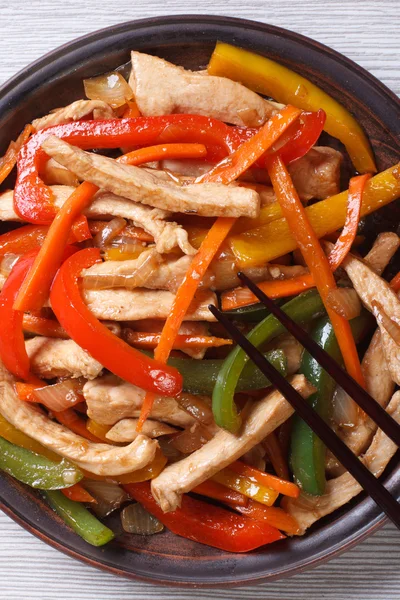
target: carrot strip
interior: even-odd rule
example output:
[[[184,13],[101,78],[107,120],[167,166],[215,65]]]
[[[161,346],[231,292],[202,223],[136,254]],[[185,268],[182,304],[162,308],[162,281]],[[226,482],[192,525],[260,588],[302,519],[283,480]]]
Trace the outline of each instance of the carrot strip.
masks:
[[[284,457],[279,443],[275,433],[271,432],[264,440],[263,445],[266,451],[274,469],[278,477],[285,480],[289,480],[289,470],[287,462]]]
[[[13,141],[10,143],[4,156],[0,160],[0,185],[10,173],[14,167],[16,163],[18,154],[21,147],[28,139],[33,131],[33,128],[31,124],[27,124],[24,129],[20,135],[15,142]]]
[[[211,480],[207,480],[195,487],[192,492],[217,500],[229,505],[242,507],[246,506],[249,501],[248,498],[239,492],[232,490],[221,484]]]
[[[117,161],[123,164],[136,165],[165,159],[194,158],[201,158],[207,156],[207,149],[203,144],[189,143],[172,143],[168,144],[156,145],[135,150],[132,151],[118,158]]]
[[[85,420],[81,418],[77,415],[73,409],[66,409],[66,410],[58,412],[53,411],[52,413],[59,423],[63,424],[76,434],[93,442],[98,442],[103,443],[103,441],[95,436],[86,428],[86,424]]]
[[[26,312],[40,310],[48,297],[52,281],[61,263],[64,252],[73,223],[91,201],[94,195],[99,188],[92,183],[84,182],[75,190],[57,213],[49,228],[48,233],[32,267],[26,277],[14,304],[14,309]]]
[[[63,327],[55,320],[42,317],[26,313],[23,317],[23,330],[38,335],[55,338],[68,339],[69,337]]]
[[[38,385],[32,383],[28,383],[16,382],[14,385],[16,393],[20,399],[27,402],[36,403],[40,403],[40,401],[37,397],[34,392],[39,387],[43,387],[47,384],[44,382],[42,382]]]
[[[282,478],[264,472],[256,468],[246,464],[240,461],[236,461],[228,466],[229,469],[239,474],[254,480],[259,483],[289,497],[297,498],[300,493],[299,487],[295,484]]]
[[[396,276],[394,276],[390,283],[390,285],[395,292],[398,292],[400,289],[400,271],[399,271]]]
[[[346,219],[343,229],[339,237],[336,241],[335,245],[328,259],[331,270],[334,271],[339,267],[350,251],[356,237],[360,217],[363,193],[366,183],[370,178],[371,174],[364,174],[350,179],[349,186]]]
[[[128,101],[127,102],[127,107],[125,110],[123,114],[123,118],[136,118],[141,116],[140,110],[139,109],[135,100],[130,100]]]
[[[200,348],[219,347],[232,344],[232,340],[224,338],[220,338],[211,336],[202,336],[178,334],[175,339],[173,345],[173,349]],[[125,339],[130,345],[141,348],[154,348],[160,343],[161,334],[146,332],[129,331],[125,333]]]
[[[270,507],[264,505],[254,500],[249,500],[248,504],[244,506],[237,505],[235,508],[238,512],[252,519],[259,521],[263,521],[290,535],[294,535],[298,534],[300,530],[297,521],[289,514],[282,509],[274,506]]]
[[[70,487],[66,488],[60,490],[65,496],[71,500],[76,502],[91,503],[98,503],[95,499],[81,484],[77,483]]]
[[[317,288],[325,305],[334,329],[348,373],[361,385],[365,385],[355,341],[348,321],[331,309],[327,303],[327,298],[330,291],[337,288],[328,260],[308,219],[304,208],[299,198],[287,169],[279,156],[275,156],[268,162],[268,169],[274,189],[292,235],[300,249],[314,279]]]
[[[199,250],[193,259],[186,274],[184,281],[179,288],[175,297],[174,304],[162,330],[159,345],[155,348],[154,358],[162,362],[166,362],[173,347],[177,335],[185,315],[194,297],[200,283],[212,260],[235,222],[235,218],[229,218],[219,217],[210,229]],[[155,396],[153,393],[147,393],[143,403],[138,423],[137,430],[140,431],[151,410]]]

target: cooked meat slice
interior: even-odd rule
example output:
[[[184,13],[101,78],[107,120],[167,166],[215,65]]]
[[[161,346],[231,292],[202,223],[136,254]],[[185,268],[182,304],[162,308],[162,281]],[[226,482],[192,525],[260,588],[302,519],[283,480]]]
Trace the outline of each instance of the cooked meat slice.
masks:
[[[368,263],[379,276],[382,273],[400,245],[400,237],[393,232],[386,232],[379,234],[373,246],[368,254],[364,257],[364,261]]]
[[[140,288],[131,290],[123,289],[101,290],[84,290],[84,297],[88,307],[98,319],[121,321],[132,321],[150,318],[161,319],[166,319],[171,311],[175,295],[167,291],[156,291]],[[185,320],[190,321],[195,320],[216,321],[208,308],[209,304],[217,305],[217,298],[213,292],[200,290],[196,295],[195,299],[185,316]]]
[[[154,174],[150,171],[136,166],[121,164],[110,158],[82,150],[54,136],[50,136],[43,142],[42,147],[48,155],[77,175],[80,179],[89,181],[101,188],[143,204],[175,212],[190,213],[195,213],[202,216],[219,216],[234,217],[245,216],[253,218],[258,215],[260,207],[260,200],[258,194],[253,190],[231,185],[227,185],[216,183],[192,184],[181,186],[171,180],[167,180]]]
[[[0,367],[0,414],[16,428],[58,454],[70,460],[78,466],[94,474],[108,476],[115,476],[141,469],[153,460],[158,444],[144,435],[139,435],[132,444],[122,447],[117,447],[101,443],[94,443],[72,432],[64,426],[52,421],[46,416],[38,412],[27,402],[21,401],[17,396],[13,387],[13,379],[1,364]]]
[[[296,499],[290,498],[284,498],[284,507],[296,520],[300,528],[300,535],[304,534],[307,529],[319,519],[329,514],[344,505],[361,492],[362,488],[354,478],[347,471],[338,477],[327,482],[324,496],[314,496],[303,493]],[[397,450],[396,446],[382,431],[378,430],[362,461],[376,477],[380,476]],[[400,423],[400,392],[396,392],[389,403],[387,411]]]
[[[115,118],[115,114],[112,108],[106,103],[100,100],[78,100],[67,106],[59,109],[43,117],[37,119],[32,122],[33,127],[37,131],[51,126],[69,123],[70,122],[79,120],[92,114],[94,119],[110,119]]]
[[[79,182],[78,178],[70,171],[53,159],[51,157],[45,164],[41,170],[40,175],[46,185],[55,185],[78,186]]]
[[[256,402],[250,407],[239,434],[233,434],[220,428],[215,436],[200,449],[177,463],[166,467],[161,474],[152,481],[152,493],[164,512],[174,511],[180,504],[182,494],[190,491],[197,485],[203,482],[250,450],[292,415],[293,411],[292,407],[278,391],[274,390],[267,395],[264,399]],[[314,389],[301,374],[292,378],[291,383],[304,398],[308,397]]]
[[[97,377],[102,370],[103,366],[72,340],[67,340],[37,336],[26,341],[26,349],[30,359],[33,372],[40,377],[49,379],[66,376],[74,378],[83,377],[87,379],[93,379]]]
[[[155,239],[156,247],[159,253],[167,253],[177,246],[186,254],[195,254],[196,250],[189,244],[187,232],[181,226],[174,222],[166,221],[172,214],[168,212],[157,208],[149,207],[115,195],[109,192],[99,191],[95,196],[93,201],[84,213],[89,217],[98,218],[104,218],[108,216],[118,216],[132,221],[135,226],[141,227]],[[14,210],[13,201],[13,190],[0,194],[0,221],[17,221],[21,220]],[[69,186],[55,185],[50,187],[54,197],[54,203],[59,209],[76,188]]]
[[[312,198],[319,199],[323,199],[336,194],[340,191],[340,167],[342,159],[341,153],[329,147],[324,147],[320,146],[311,149],[305,156],[298,160],[293,162],[289,167],[289,171],[297,191],[300,197],[303,201],[307,201]]]
[[[136,439],[139,434],[136,429],[140,419],[126,418],[115,424],[106,434],[106,438],[115,442],[131,442]],[[150,419],[147,419],[142,428],[142,434],[150,438],[154,438],[178,432],[178,429],[164,423]]]
[[[258,126],[264,123],[277,109],[277,105],[262,98],[257,94],[240,84],[224,77],[211,76],[202,72],[193,72],[172,64],[160,58],[134,51],[131,54],[132,70],[129,80],[129,84],[134,93],[137,104],[142,115],[147,116],[167,115],[175,113],[183,113],[203,115],[241,126]]]
[[[344,269],[351,280],[356,291],[367,309],[374,313],[378,319],[378,323],[381,333],[382,344],[387,363],[392,379],[398,384],[400,384],[400,347],[386,329],[379,316],[379,310],[383,309],[389,318],[400,324],[400,301],[387,282],[376,274],[368,265],[353,256],[348,256],[343,264]]]
[[[145,395],[145,391],[112,375],[107,375],[88,382],[84,385],[83,392],[88,408],[88,416],[100,424],[113,425],[122,419],[138,417]],[[180,407],[174,398],[157,397],[153,406],[150,417],[155,420],[164,421],[170,424],[183,427],[194,424],[194,419]]]

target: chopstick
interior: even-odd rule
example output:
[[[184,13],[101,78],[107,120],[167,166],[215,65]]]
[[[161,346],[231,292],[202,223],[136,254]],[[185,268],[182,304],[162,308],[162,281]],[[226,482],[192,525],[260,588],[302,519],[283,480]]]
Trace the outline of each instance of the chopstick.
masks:
[[[267,296],[262,291],[256,284],[243,273],[238,273],[238,277],[246,284],[253,293],[319,363],[337,383],[360,407],[397,446],[400,446],[400,425],[369,395],[367,391],[363,388],[322,348],[310,337],[304,329],[295,322],[284,312]]]
[[[289,383],[267,360],[259,350],[255,347],[251,343],[221,311],[210,304],[209,309],[212,313],[261,371],[282,394],[311,429],[317,434],[327,447],[358,482],[398,528],[400,530],[400,514],[399,505],[382,484],[352,452],[327,424]]]

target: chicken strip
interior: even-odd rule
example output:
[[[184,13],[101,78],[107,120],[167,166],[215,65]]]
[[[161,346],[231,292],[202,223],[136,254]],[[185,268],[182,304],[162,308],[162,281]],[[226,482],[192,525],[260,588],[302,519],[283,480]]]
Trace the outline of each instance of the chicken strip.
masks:
[[[140,419],[126,418],[115,424],[106,434],[106,438],[112,441],[120,443],[131,442],[138,437],[137,426]],[[154,438],[175,433],[179,431],[178,429],[167,424],[157,421],[148,418],[143,425],[142,434],[150,438]]]
[[[400,383],[400,347],[387,330],[381,317],[381,312],[384,311],[386,316],[391,319],[400,324],[400,302],[397,296],[386,281],[380,277],[364,262],[350,255],[345,260],[342,265],[352,282],[357,293],[368,310],[374,313],[377,319],[381,334],[383,348],[390,374],[393,380],[399,385]]]
[[[364,258],[364,262],[368,263],[371,268],[380,276],[400,246],[400,238],[395,232],[385,232],[378,235],[371,250]]]
[[[13,378],[0,363],[0,412],[5,419],[15,427],[33,439],[82,468],[97,475],[108,476],[116,476],[143,468],[153,460],[158,444],[141,433],[129,446],[119,447],[101,443],[94,443],[74,433],[64,426],[52,421],[46,416],[38,412],[27,402],[20,400],[13,389]]]
[[[88,416],[98,423],[109,425],[113,425],[122,419],[139,417],[146,391],[138,387],[124,381],[113,375],[107,375],[86,383],[83,388],[83,394],[88,406]],[[153,419],[182,427],[194,424],[194,419],[187,412],[180,408],[176,400],[172,398],[156,397],[150,416]]]
[[[141,288],[131,290],[123,289],[101,290],[84,290],[84,298],[89,309],[98,319],[118,321],[132,321],[150,318],[161,319],[166,319],[170,313],[174,302],[175,295],[168,291],[148,290]],[[215,321],[215,317],[211,313],[207,307],[211,304],[217,307],[217,298],[213,292],[200,290],[196,295],[185,316],[185,320],[190,321]]]
[[[135,226],[141,227],[148,233],[153,236],[159,253],[167,253],[177,246],[187,255],[196,254],[196,249],[192,247],[188,240],[188,234],[181,226],[174,222],[166,221],[172,215],[167,211],[143,205],[108,192],[99,191],[91,204],[85,211],[86,216],[94,218],[103,218],[111,216],[121,217],[132,221]],[[21,221],[20,217],[15,213],[13,203],[13,190],[0,194],[0,221]],[[61,185],[53,185],[51,189],[56,207],[60,209],[75,189],[74,187]]]
[[[36,132],[49,126],[60,125],[79,120],[90,115],[93,115],[93,119],[114,119],[116,116],[112,108],[105,102],[101,100],[77,100],[71,104],[56,110],[45,116],[34,120],[32,124]]]
[[[147,116],[167,115],[175,113],[184,113],[202,115],[215,118],[239,126],[254,127],[262,124],[279,109],[280,105],[268,101],[239,83],[223,77],[211,76],[204,72],[193,72],[170,63],[160,58],[135,51],[131,55],[132,69],[129,80],[129,84],[134,93],[136,102],[142,115]]]
[[[99,362],[91,357],[88,353],[72,340],[52,338],[37,336],[26,341],[25,344],[33,372],[40,377],[48,379],[65,376],[75,378],[84,377],[87,379],[94,379],[100,374],[103,368]]]
[[[321,518],[331,513],[347,503],[362,491],[362,486],[346,471],[337,478],[329,480],[326,485],[326,490],[323,496],[314,496],[303,493],[297,498],[285,498],[283,506],[296,520],[300,528],[299,535],[303,534],[311,525]],[[362,461],[376,477],[380,476],[397,450],[397,446],[380,430],[378,430]],[[400,392],[396,392],[389,404],[387,410],[397,422],[400,422]]]
[[[180,506],[182,494],[189,492],[193,488],[211,477],[216,473],[245,454],[290,417],[293,413],[293,408],[278,391],[274,390],[267,395],[264,399],[256,402],[251,406],[243,423],[241,430],[238,434],[233,434],[220,428],[213,438],[198,450],[177,463],[168,466],[152,482],[152,494],[164,512],[174,511]],[[291,378],[291,383],[304,398],[308,397],[314,390],[302,374]]]
[[[140,167],[122,164],[110,158],[82,150],[54,136],[50,136],[43,142],[42,147],[48,155],[77,175],[80,179],[89,181],[101,188],[140,203],[161,209],[184,213],[193,213],[203,216],[216,216],[235,217],[246,216],[252,218],[258,216],[260,208],[260,199],[258,193],[253,190],[233,185],[226,185],[218,183],[191,184],[180,186],[172,180],[166,180],[147,170]]]

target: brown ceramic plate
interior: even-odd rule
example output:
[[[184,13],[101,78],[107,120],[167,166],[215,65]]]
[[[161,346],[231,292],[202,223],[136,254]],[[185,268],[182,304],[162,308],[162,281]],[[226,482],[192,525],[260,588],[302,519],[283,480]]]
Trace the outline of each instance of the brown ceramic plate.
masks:
[[[346,106],[364,126],[371,140],[380,171],[400,160],[400,101],[394,94],[364,70],[341,55],[314,41],[286,30],[246,20],[209,16],[175,16],[129,22],[91,34],[58,49],[23,70],[0,90],[0,107],[1,155],[10,139],[14,139],[26,122],[83,96],[82,79],[114,68],[128,61],[131,48],[153,53],[189,68],[205,67],[216,41],[223,40],[273,58],[309,78]],[[386,520],[371,500],[362,495],[329,517],[318,522],[305,537],[286,540],[247,554],[228,554],[166,533],[149,537],[122,535],[117,517],[110,524],[120,533],[115,542],[101,549],[90,547],[62,523],[35,492],[6,476],[0,475],[0,494],[1,508],[21,525],[51,545],[72,556],[95,566],[121,575],[159,584],[189,586],[222,586],[254,583],[283,577],[315,565],[352,546],[380,527]],[[393,460],[383,479],[392,493],[400,498],[400,470]]]

